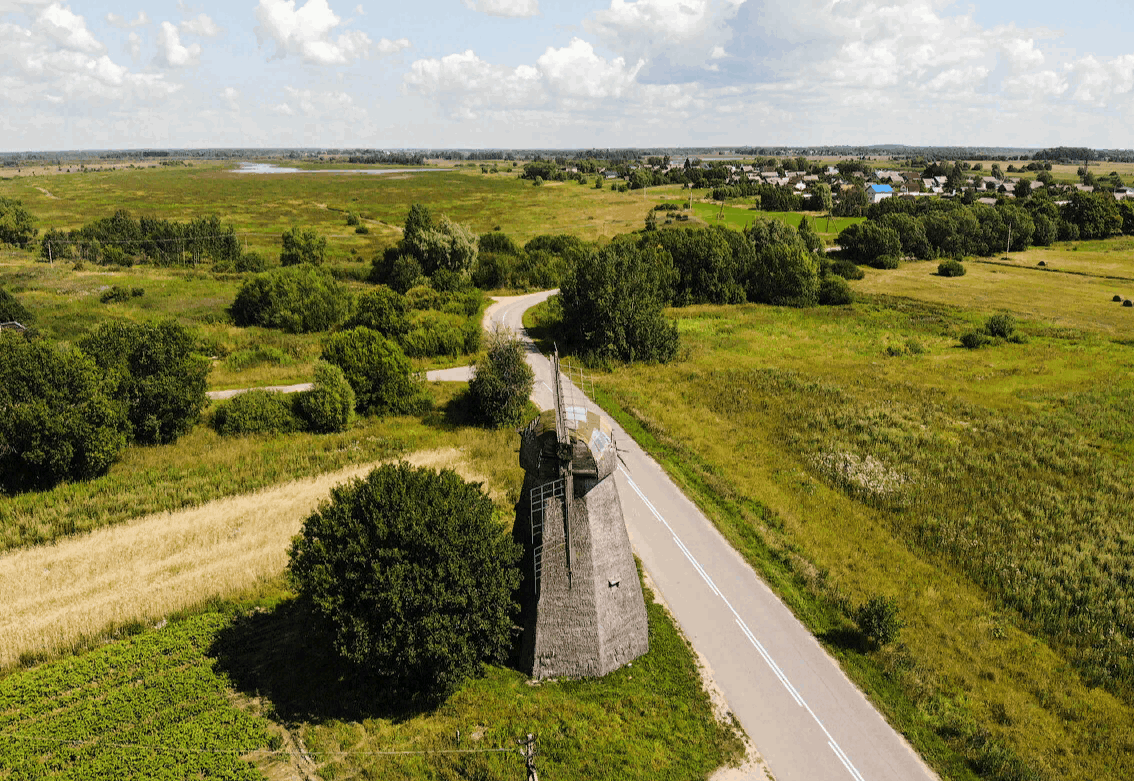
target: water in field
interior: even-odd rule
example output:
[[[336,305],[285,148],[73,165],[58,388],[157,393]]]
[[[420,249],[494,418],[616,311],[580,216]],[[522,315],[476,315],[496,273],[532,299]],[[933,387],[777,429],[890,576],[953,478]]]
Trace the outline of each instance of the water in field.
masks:
[[[268,163],[262,163],[240,162],[235,173],[270,174],[319,173],[324,174],[374,174],[407,173],[452,170],[447,168],[415,168],[411,169],[403,168],[377,169],[301,169]]]

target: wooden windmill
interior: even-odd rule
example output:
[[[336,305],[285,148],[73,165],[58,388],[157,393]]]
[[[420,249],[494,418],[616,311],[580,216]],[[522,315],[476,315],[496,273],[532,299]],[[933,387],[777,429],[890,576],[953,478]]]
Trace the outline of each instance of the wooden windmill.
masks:
[[[521,596],[525,625],[523,657],[535,677],[601,675],[640,655],[648,648],[645,609],[613,474],[618,462],[611,424],[574,394],[569,381],[566,393],[557,351],[552,357],[554,405],[521,430],[520,462],[526,473],[514,534],[525,547],[525,585]]]

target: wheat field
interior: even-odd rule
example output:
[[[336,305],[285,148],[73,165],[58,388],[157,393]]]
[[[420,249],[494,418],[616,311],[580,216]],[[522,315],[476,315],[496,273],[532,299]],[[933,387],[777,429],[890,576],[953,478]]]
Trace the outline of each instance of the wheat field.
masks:
[[[0,617],[0,670],[15,664],[23,657],[49,655],[73,648],[85,640],[134,622],[151,622],[208,600],[240,593],[284,571],[290,539],[299,532],[303,521],[336,484],[364,475],[383,462],[374,462],[287,483],[260,491],[215,501],[187,510],[154,514],[54,544],[14,551],[0,557],[0,603],[6,607]],[[486,483],[485,478],[471,472],[463,454],[454,448],[414,452],[403,460],[415,465],[452,469],[468,480]]]

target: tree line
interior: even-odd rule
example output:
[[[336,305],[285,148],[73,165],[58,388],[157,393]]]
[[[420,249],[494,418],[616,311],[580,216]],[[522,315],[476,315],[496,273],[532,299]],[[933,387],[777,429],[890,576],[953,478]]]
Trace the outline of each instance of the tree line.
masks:
[[[160,266],[199,264],[203,260],[230,262],[240,261],[243,249],[233,227],[222,223],[216,215],[201,216],[185,222],[142,216],[134,219],[126,210],[119,209],[113,216],[96,220],[71,231],[47,230],[40,243],[40,255],[45,260],[78,260],[100,264],[132,265],[138,258]]]

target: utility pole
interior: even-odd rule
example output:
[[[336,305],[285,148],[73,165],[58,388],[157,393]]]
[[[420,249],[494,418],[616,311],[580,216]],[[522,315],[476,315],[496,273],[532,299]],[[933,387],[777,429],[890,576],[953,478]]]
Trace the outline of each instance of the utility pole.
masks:
[[[534,759],[536,755],[535,740],[533,735],[529,733],[527,735],[522,753],[526,761],[527,781],[538,781],[538,775],[536,771]]]

